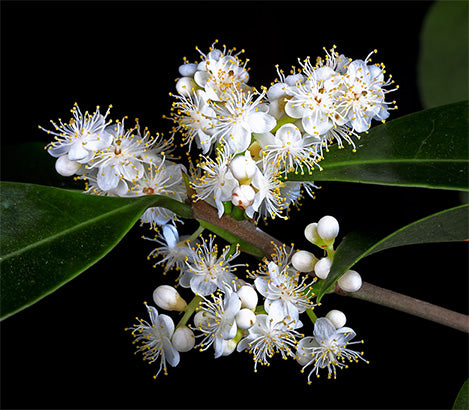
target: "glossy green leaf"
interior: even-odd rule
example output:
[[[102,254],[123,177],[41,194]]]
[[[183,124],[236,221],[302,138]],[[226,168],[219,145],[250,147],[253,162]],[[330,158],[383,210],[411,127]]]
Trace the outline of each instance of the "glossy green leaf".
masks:
[[[437,188],[467,191],[469,178],[468,167],[469,160],[467,139],[468,133],[468,101],[422,111],[392,120],[371,128],[368,134],[364,134],[359,142],[355,153],[348,147],[339,150],[336,144],[324,155],[325,159],[321,163],[323,171],[315,170],[309,175],[288,174],[289,180],[332,181],[354,182],[415,187]]]
[[[136,198],[115,198],[89,195],[62,189],[30,184],[3,182],[0,184],[1,194],[1,204],[0,208],[1,224],[0,264],[1,268],[0,280],[1,292],[0,315],[4,318],[32,304],[52,292],[95,263],[113,248],[130,229],[149,206],[162,206],[171,209],[184,218],[192,215],[190,207],[184,204],[163,196],[148,196]]]
[[[418,84],[423,105],[428,108],[460,101],[468,99],[468,55],[469,51],[468,28],[469,2],[465,1],[436,1],[430,7],[423,24],[420,41],[420,53],[418,65]]]
[[[341,276],[361,259],[372,254],[388,249],[401,246],[416,244],[450,242],[459,242],[469,239],[468,223],[469,219],[469,203],[460,206],[439,212],[405,226],[386,236],[381,236],[375,231],[353,232],[345,236],[336,250],[330,272],[323,284],[318,295],[318,300],[329,290]]]
[[[454,403],[453,408],[455,410],[465,410],[469,409],[469,380],[466,380],[458,394]]]

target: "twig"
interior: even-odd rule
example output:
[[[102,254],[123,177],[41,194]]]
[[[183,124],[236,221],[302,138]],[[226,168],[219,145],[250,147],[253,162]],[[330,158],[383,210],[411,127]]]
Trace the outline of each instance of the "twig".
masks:
[[[364,282],[360,290],[353,293],[346,293],[341,290],[336,288],[336,293],[367,301],[388,307],[414,315],[464,332],[469,333],[469,316],[459,313],[401,294]],[[217,210],[206,202],[199,201],[192,204],[193,213],[195,218],[205,221],[222,229],[247,242],[263,252],[267,256],[272,254],[275,250],[274,244],[281,245],[281,242],[259,229],[251,221],[238,221],[227,215],[218,218]]]
[[[336,289],[336,293],[378,304],[384,306],[388,307],[420,317],[461,331],[469,333],[469,316],[414,298],[386,289],[364,282],[360,290],[356,292],[348,293]]]

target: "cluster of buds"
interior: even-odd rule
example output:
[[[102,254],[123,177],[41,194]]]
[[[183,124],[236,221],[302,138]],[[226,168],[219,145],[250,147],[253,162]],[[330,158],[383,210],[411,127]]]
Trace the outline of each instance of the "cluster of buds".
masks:
[[[339,224],[336,218],[328,215],[321,218],[318,222],[314,222],[307,225],[304,231],[304,235],[307,240],[313,244],[326,251],[327,255],[322,258],[317,260],[313,254],[307,251],[300,251],[292,258],[293,266],[297,269],[303,272],[313,272],[320,279],[327,279],[333,262],[334,252],[334,243],[339,231]],[[348,270],[340,277],[337,283],[340,288],[346,292],[356,292],[361,288],[362,282],[360,274],[353,270]]]

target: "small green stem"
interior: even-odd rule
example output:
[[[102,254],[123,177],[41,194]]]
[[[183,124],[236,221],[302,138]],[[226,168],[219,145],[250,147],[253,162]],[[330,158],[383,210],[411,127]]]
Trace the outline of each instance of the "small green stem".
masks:
[[[288,123],[291,123],[297,120],[296,118],[288,117],[290,116],[286,115],[284,116],[278,120],[276,125],[270,132],[274,134],[280,127]]]
[[[255,308],[255,312],[256,316],[258,314],[267,314],[263,305],[260,305]]]
[[[307,309],[306,312],[308,316],[313,323],[313,325],[316,321],[317,320],[317,316],[315,314],[312,309]]]
[[[202,297],[198,295],[195,295],[193,299],[191,301],[187,306],[185,310],[185,312],[183,316],[178,323],[176,327],[177,328],[179,328],[185,326],[197,307],[199,307],[201,300],[202,302]]]
[[[206,229],[201,225],[200,224],[196,231],[192,234],[188,240],[190,241],[188,242],[192,242],[198,238],[198,236]]]

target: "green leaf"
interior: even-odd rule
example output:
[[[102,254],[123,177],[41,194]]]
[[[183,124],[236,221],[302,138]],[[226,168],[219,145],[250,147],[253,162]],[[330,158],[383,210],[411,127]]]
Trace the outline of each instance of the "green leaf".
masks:
[[[0,208],[1,224],[0,264],[1,268],[0,283],[2,294],[0,305],[0,314],[2,319],[11,315],[29,306],[58,288],[98,261],[114,247],[130,229],[149,206],[163,206],[177,212],[180,217],[190,217],[192,213],[189,206],[163,196],[149,196],[134,198],[115,198],[89,195],[62,189],[30,184],[3,182],[0,184],[1,194],[1,204]]]
[[[362,136],[355,153],[350,148],[338,149],[336,144],[324,155],[325,159],[321,163],[323,171],[315,170],[310,174],[288,174],[288,180],[306,181],[339,181],[415,187],[437,188],[468,191],[468,165],[469,160],[467,139],[468,131],[468,101],[422,111],[392,120],[370,129],[369,133]]]
[[[458,394],[454,403],[453,408],[455,410],[465,410],[469,409],[469,380],[466,380]]]
[[[467,1],[437,1],[430,8],[425,19],[422,29],[420,41],[420,53],[418,65],[418,80],[422,102],[428,108],[451,103],[468,99],[468,52],[469,48],[468,39],[468,25],[469,5]]]
[[[466,241],[469,237],[468,224],[469,204],[465,204],[436,213],[405,226],[394,232],[380,239],[379,234],[371,231],[361,232],[353,232],[345,236],[336,250],[330,272],[324,282],[318,295],[318,301],[330,289],[341,276],[361,259],[372,254],[391,248],[414,244]]]

